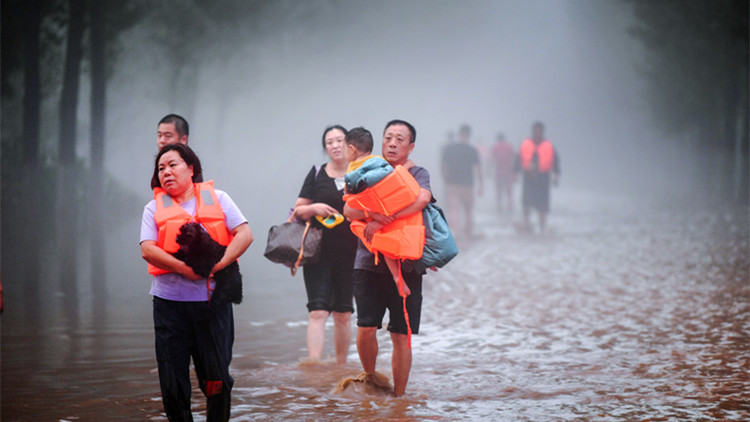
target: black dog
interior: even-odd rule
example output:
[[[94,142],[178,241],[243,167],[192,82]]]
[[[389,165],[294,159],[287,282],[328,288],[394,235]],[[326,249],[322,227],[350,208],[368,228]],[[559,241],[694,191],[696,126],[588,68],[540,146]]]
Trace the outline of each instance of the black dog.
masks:
[[[181,248],[172,255],[189,265],[198,276],[208,277],[215,264],[223,257],[226,247],[217,243],[199,223],[185,223],[181,228],[176,240]],[[215,289],[211,298],[212,302],[222,303],[229,301],[238,304],[242,302],[242,278],[237,260],[223,269],[214,274]]]

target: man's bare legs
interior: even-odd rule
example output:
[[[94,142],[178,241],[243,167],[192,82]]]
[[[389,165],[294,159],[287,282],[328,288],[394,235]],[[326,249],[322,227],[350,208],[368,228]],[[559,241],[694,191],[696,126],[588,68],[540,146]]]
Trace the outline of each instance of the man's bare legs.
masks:
[[[409,346],[409,340],[407,334],[391,333],[391,337],[393,345],[392,367],[394,387],[394,395],[399,396],[404,394],[409,377],[412,361],[412,352]],[[376,335],[377,331],[377,327],[358,327],[357,338],[357,348],[363,368],[366,373],[371,374],[375,372],[378,352],[378,344]]]
[[[358,327],[356,340],[358,353],[364,370],[366,373],[371,374],[375,372],[377,356],[378,354],[377,327]]]
[[[401,396],[404,394],[409,377],[412,361],[412,351],[409,345],[408,335],[392,332],[391,337],[393,345],[392,367],[394,387],[394,395]]]
[[[530,209],[529,207],[524,205],[523,209],[523,213],[524,223],[523,221],[524,226],[524,230],[531,231],[532,229],[530,221]]]
[[[472,198],[473,192],[470,192],[464,200],[463,203],[465,222],[465,235],[467,239],[473,239],[473,229],[474,225],[473,212],[473,196]]]

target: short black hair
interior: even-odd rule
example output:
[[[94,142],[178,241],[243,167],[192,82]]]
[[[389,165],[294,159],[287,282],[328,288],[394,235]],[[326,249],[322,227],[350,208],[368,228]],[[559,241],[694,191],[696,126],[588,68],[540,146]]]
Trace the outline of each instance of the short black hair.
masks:
[[[534,121],[532,125],[532,129],[536,127],[540,127],[543,131],[545,128],[545,126],[543,122],[539,121]]]
[[[181,143],[174,143],[163,146],[156,157],[155,162],[153,175],[151,181],[151,188],[162,187],[158,176],[159,172],[159,160],[164,154],[170,151],[177,151],[181,158],[185,161],[187,165],[193,167],[193,175],[192,179],[193,183],[199,183],[203,181],[201,163],[198,157],[192,149],[186,145]]]
[[[164,123],[167,124],[174,124],[176,130],[180,136],[189,136],[189,125],[187,121],[183,117],[176,114],[168,114],[159,121],[159,125]]]
[[[361,152],[367,153],[371,153],[374,147],[374,143],[372,135],[370,131],[362,127],[357,127],[350,130],[346,135],[346,143],[353,145]]]
[[[325,143],[325,138],[328,132],[332,130],[337,129],[343,132],[345,136],[346,136],[348,132],[347,131],[343,126],[339,125],[333,125],[326,127],[326,128],[323,133],[322,138],[322,144],[324,151],[326,146]]]
[[[415,143],[416,139],[416,130],[413,125],[403,120],[395,119],[388,122],[385,127],[383,133],[384,134],[390,126],[399,125],[403,125],[407,127],[409,131],[411,136],[410,143]]]
[[[461,125],[459,130],[459,134],[465,134],[468,136],[470,136],[471,132],[471,128],[468,124],[465,124]]]

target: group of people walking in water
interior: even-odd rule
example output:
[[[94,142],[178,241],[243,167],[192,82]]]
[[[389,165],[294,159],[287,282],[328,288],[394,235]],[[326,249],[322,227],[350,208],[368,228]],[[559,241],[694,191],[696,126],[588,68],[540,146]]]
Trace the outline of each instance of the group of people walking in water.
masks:
[[[471,128],[465,124],[460,127],[458,141],[454,141],[451,134],[441,153],[441,171],[445,188],[448,215],[451,227],[464,239],[470,239],[475,236],[473,214],[475,196],[482,196],[484,189],[484,176],[483,165],[488,166],[494,182],[497,207],[510,211],[514,209],[513,186],[522,174],[522,203],[523,221],[515,225],[519,231],[528,232],[534,231],[530,219],[532,209],[538,213],[540,231],[544,232],[547,228],[546,219],[550,209],[550,185],[558,185],[560,173],[560,160],[557,150],[545,136],[545,128],[543,122],[533,122],[531,136],[522,142],[517,153],[502,133],[498,134],[494,143],[490,147],[483,146],[475,147],[470,142]]]
[[[392,120],[384,126],[380,159],[410,175],[416,182],[413,199],[396,213],[378,213],[352,206],[345,201],[345,176],[371,157],[374,144],[371,132],[361,127],[348,131],[339,124],[325,128],[321,141],[329,162],[311,168],[303,182],[294,206],[294,216],[322,230],[321,253],[317,263],[303,265],[308,311],[307,344],[309,360],[321,360],[323,353],[325,323],[333,315],[336,362],[346,363],[351,341],[351,318],[356,301],[356,345],[365,378],[374,377],[379,347],[376,334],[388,309],[389,314],[388,328],[393,347],[392,361],[393,395],[398,396],[405,394],[412,363],[410,335],[419,333],[422,299],[422,278],[425,273],[419,266],[397,267],[370,245],[381,230],[394,222],[419,213],[434,201],[429,172],[409,160],[416,144],[417,131],[407,120]],[[204,278],[175,256],[177,232],[185,220],[202,224],[212,238],[226,247],[224,254],[211,271],[212,275],[236,261],[253,242],[253,235],[243,214],[227,193],[213,187],[213,181],[204,181],[200,160],[188,145],[189,127],[185,118],[170,113],[159,122],[157,133],[158,148],[151,183],[155,197],[144,208],[140,239],[141,253],[153,278],[151,286],[157,363],[164,410],[170,421],[191,421],[189,364],[192,357],[201,392],[207,397],[207,421],[229,420],[231,391],[234,381],[229,372],[234,338],[232,303],[211,299],[215,283],[212,277]],[[466,233],[472,234],[473,171],[482,182],[477,153],[468,143],[469,130],[468,126],[461,129],[461,141],[444,154],[442,166],[451,221],[458,228],[455,217],[461,205],[466,213]],[[523,144],[515,166],[524,172],[524,184],[539,189],[544,179],[560,173],[556,152],[543,137],[543,125],[537,123],[529,144]],[[541,192],[531,192],[523,196],[524,214],[528,220],[527,208],[536,208],[540,213],[542,228],[549,206],[548,189],[546,203]],[[320,220],[335,216],[339,224],[329,228]],[[359,227],[358,236],[353,233],[352,226]]]

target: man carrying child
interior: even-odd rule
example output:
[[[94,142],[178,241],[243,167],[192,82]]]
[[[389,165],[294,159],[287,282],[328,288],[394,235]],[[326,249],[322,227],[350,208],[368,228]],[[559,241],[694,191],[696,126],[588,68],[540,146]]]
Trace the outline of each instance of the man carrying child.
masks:
[[[383,256],[375,265],[375,255],[359,240],[354,267],[354,294],[357,305],[357,348],[364,371],[368,374],[374,374],[378,354],[377,329],[382,327],[382,321],[387,308],[390,320],[388,326],[393,344],[392,370],[395,396],[403,396],[408,381],[412,358],[408,334],[410,325],[412,333],[417,334],[419,330],[422,296],[422,275],[404,268],[403,277],[406,287],[401,293],[395,280],[400,276],[393,274]],[[366,238],[370,239],[379,230],[396,220],[422,211],[432,200],[429,174],[427,170],[411,163],[409,157],[415,146],[416,131],[410,123],[402,120],[393,120],[386,125],[383,136],[382,155],[391,166],[405,165],[420,187],[416,200],[398,212],[389,216],[374,212],[369,213],[349,206],[344,206],[344,215],[350,220],[369,220],[364,231]],[[369,132],[362,128],[363,132],[352,130],[347,138],[347,153],[350,161],[357,161],[370,155],[372,148],[372,138]],[[408,314],[409,327],[404,314],[404,300],[401,294],[406,295],[405,306]],[[367,142],[369,134],[369,147]]]

